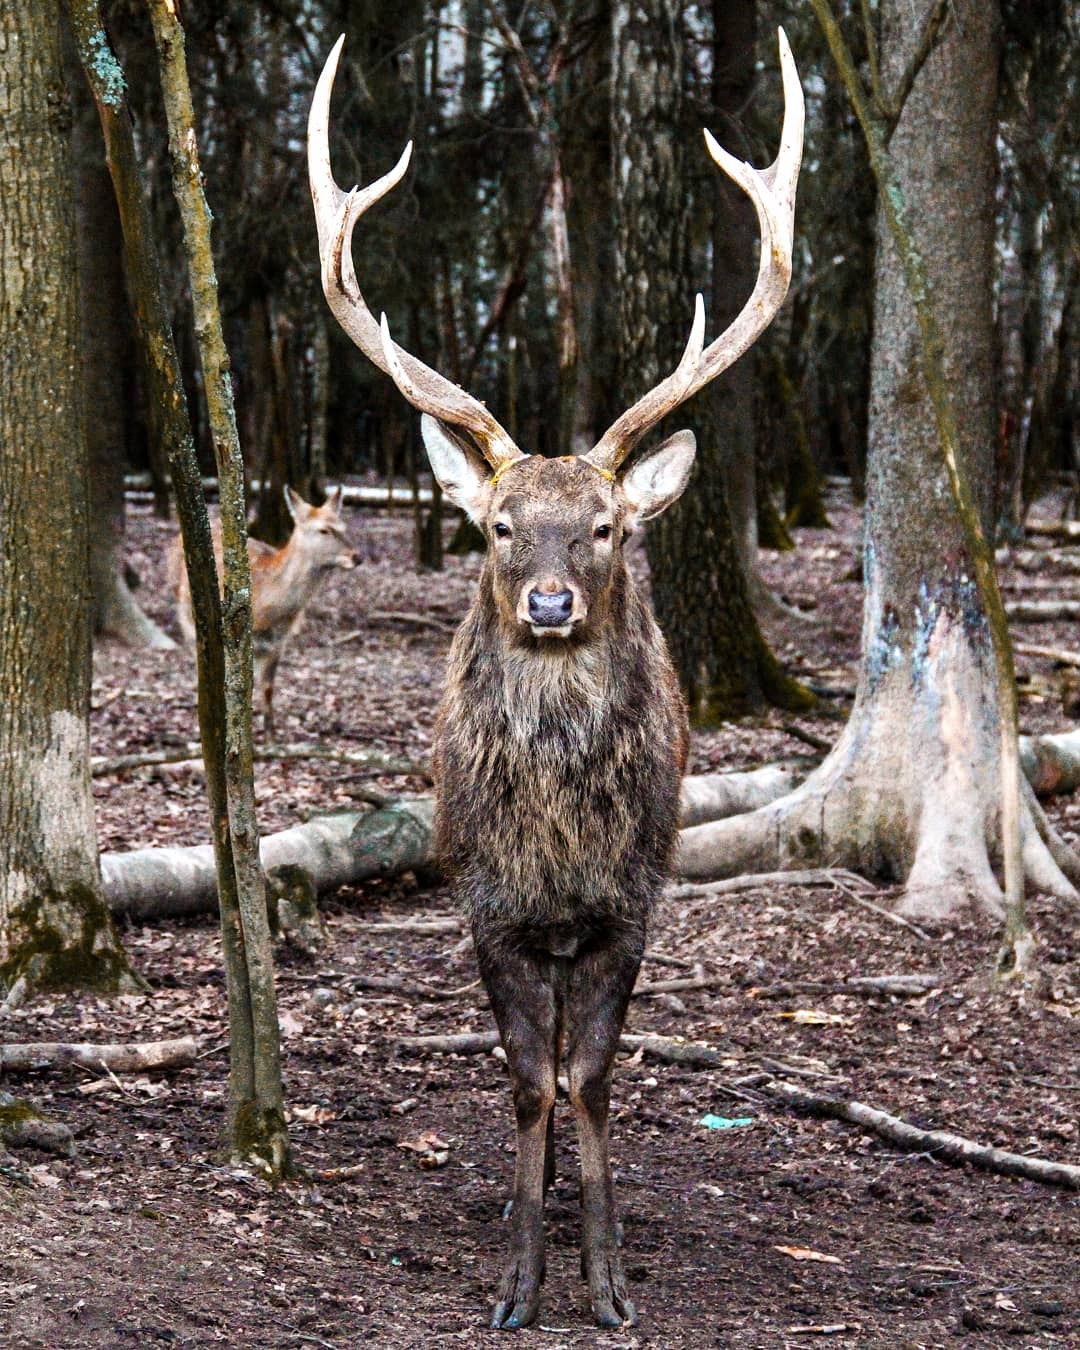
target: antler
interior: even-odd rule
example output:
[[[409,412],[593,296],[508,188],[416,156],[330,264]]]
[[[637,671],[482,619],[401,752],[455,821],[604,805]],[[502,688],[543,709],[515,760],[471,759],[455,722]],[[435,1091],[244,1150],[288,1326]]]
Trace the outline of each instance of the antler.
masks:
[[[795,195],[802,154],[804,115],[804,101],[798,75],[783,28],[778,32],[785,105],[781,145],[774,164],[760,171],[728,154],[706,129],[705,142],[714,161],[754,201],[761,234],[759,271],[753,293],[733,323],[704,350],[704,306],[701,294],[696,295],[694,319],[687,347],[675,371],[621,415],[584,459],[606,472],[614,472],[640,440],[658,422],[734,363],[766,329],[783,303],[790,282]]]
[[[332,48],[316,87],[308,122],[308,168],[319,239],[323,289],[330,308],[342,328],[373,363],[392,377],[405,398],[420,410],[470,433],[484,456],[496,470],[525,456],[484,405],[393,342],[384,315],[380,326],[363,298],[355,274],[351,248],[353,231],[359,218],[401,180],[408,166],[413,146],[409,142],[395,167],[366,188],[343,192],[332,177],[329,153],[329,108],[333,84],[344,40],[343,34]]]

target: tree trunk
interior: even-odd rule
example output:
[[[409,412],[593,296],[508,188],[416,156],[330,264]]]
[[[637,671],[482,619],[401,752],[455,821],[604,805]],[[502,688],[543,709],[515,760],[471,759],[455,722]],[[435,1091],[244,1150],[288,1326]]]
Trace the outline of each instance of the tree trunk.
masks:
[[[252,764],[252,606],[243,485],[243,465],[238,443],[228,356],[223,339],[210,234],[210,212],[203,192],[182,28],[171,0],[149,0],[169,130],[174,190],[183,223],[186,257],[218,473],[221,511],[224,597],[221,610],[224,660],[224,684],[210,689],[200,685],[200,727],[208,769],[216,754],[215,779],[223,768],[227,819],[223,821],[219,794],[214,822],[219,872],[219,893],[230,1018],[230,1131],[233,1156],[261,1162],[270,1176],[277,1177],[290,1169],[289,1141],[285,1119],[275,987],[264,878],[259,862]],[[202,642],[217,613],[216,607],[195,608],[197,638]],[[204,701],[213,698],[221,704],[217,725],[208,730]]]
[[[143,612],[123,576],[124,477],[129,439],[135,358],[124,275],[121,231],[115,196],[104,157],[101,128],[80,66],[73,51],[66,65],[75,108],[72,138],[77,226],[81,365],[85,400],[90,502],[90,575],[93,635],[111,637],[133,648],[173,649],[176,643]]]
[[[613,101],[612,120],[619,387],[624,405],[676,366],[692,319],[685,184],[680,152],[683,57],[682,7],[678,0],[626,0],[613,6]],[[698,404],[698,459],[689,490],[667,514],[648,525],[647,539],[654,605],[695,722],[705,724],[771,703],[790,708],[806,708],[813,697],[784,675],[758,629],[728,507],[725,459],[710,404]]]
[[[89,769],[90,618],[86,441],[78,358],[76,262],[67,101],[64,90],[58,5],[11,0],[0,19],[0,177],[4,183],[0,227],[0,571],[0,993],[46,987],[117,989],[132,979],[104,899],[95,840]]]
[[[945,468],[930,387],[929,359],[892,234],[896,221],[881,219],[879,229],[866,535],[866,582],[860,679],[851,718],[831,755],[797,792],[748,817],[684,833],[681,870],[693,876],[726,874],[825,861],[906,880],[903,912],[945,922],[968,904],[997,919],[1004,913],[1002,892],[991,866],[1001,854],[1003,699],[988,620],[969,543]],[[892,139],[890,157],[939,318],[949,394],[954,404],[958,461],[975,494],[984,529],[989,523],[994,445],[991,295],[994,216],[994,112],[998,27],[994,6],[967,9],[926,63]],[[1050,829],[1029,792],[1024,794],[1021,820],[1023,867],[1033,885],[1059,895],[1076,895],[1062,868],[1076,878],[1079,864]],[[883,54],[887,78],[905,68],[920,25],[904,0],[894,0],[883,9]]]

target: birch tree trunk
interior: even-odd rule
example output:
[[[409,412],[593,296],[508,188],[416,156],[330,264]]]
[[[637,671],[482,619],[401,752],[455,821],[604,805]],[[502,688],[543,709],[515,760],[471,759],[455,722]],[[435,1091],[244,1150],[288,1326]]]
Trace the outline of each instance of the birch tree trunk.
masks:
[[[90,617],[86,447],[77,342],[77,279],[67,100],[64,89],[58,3],[10,0],[0,15],[0,310],[0,900],[0,995],[47,987],[116,989],[131,982],[129,968],[103,896],[95,838],[89,768]]]

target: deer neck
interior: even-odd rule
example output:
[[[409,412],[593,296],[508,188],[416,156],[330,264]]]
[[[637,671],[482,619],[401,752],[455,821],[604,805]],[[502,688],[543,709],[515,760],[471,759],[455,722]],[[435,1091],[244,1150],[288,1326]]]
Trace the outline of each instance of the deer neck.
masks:
[[[260,584],[256,584],[256,625],[261,629],[271,629],[292,621],[310,599],[319,582],[319,571],[297,545],[295,535],[271,557],[256,565]]]

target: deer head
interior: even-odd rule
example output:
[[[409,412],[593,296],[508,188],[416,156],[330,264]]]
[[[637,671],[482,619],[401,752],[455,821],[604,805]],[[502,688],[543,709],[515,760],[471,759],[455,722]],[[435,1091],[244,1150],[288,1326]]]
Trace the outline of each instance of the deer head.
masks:
[[[697,295],[689,340],[677,368],[618,418],[587,454],[551,460],[523,453],[483,404],[408,353],[393,341],[385,315],[377,322],[363,298],[355,273],[351,248],[353,230],[360,217],[399,182],[409,165],[411,141],[394,168],[367,188],[342,192],[331,174],[328,142],[330,97],[344,38],[335,43],[317,85],[308,124],[309,177],[318,228],[324,293],[335,317],[360,349],[395,382],[405,398],[423,413],[423,436],[435,476],[451,500],[465,510],[487,534],[496,601],[504,624],[531,638],[568,638],[593,628],[621,564],[620,545],[636,524],[660,513],[682,494],[696,452],[693,434],[682,431],[625,471],[622,465],[649,430],[738,359],[764,331],[782,304],[790,281],[795,192],[801,160],[804,113],[802,90],[783,29],[778,36],[786,108],[779,152],[774,164],[760,171],[726,153],[706,130],[706,146],[715,163],[754,201],[761,234],[760,262],[754,291],[735,320],[706,348],[704,304]]]
[[[350,546],[340,512],[342,497],[342,490],[340,485],[328,491],[325,503],[320,507],[310,504],[289,486],[285,487],[286,504],[294,523],[294,530],[287,547],[294,557],[303,564],[305,570],[315,573],[335,568],[350,570],[356,565],[356,558]]]

